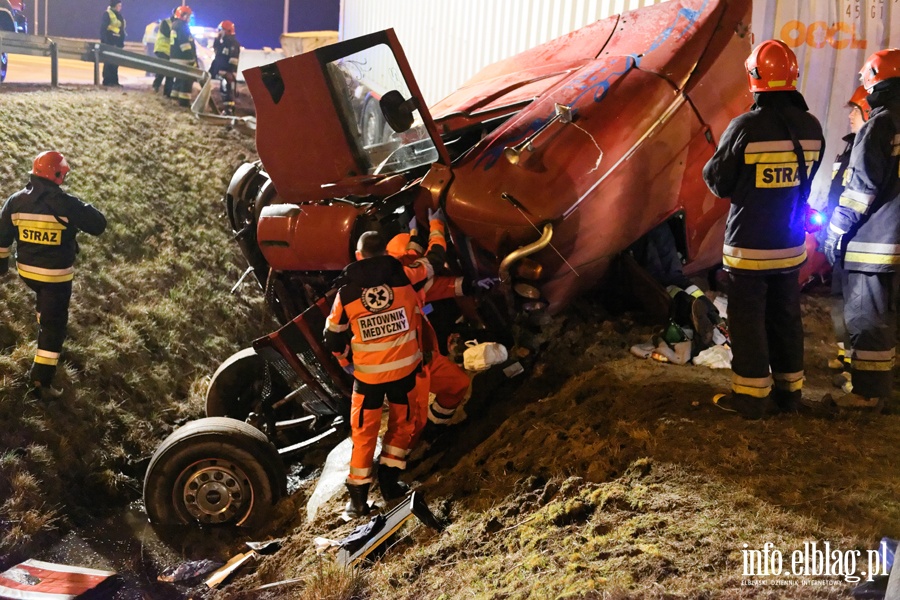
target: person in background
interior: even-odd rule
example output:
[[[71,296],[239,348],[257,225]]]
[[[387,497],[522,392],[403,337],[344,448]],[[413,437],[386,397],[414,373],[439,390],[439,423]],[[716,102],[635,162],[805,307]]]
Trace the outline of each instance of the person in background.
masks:
[[[126,31],[126,24],[121,12],[122,4],[122,0],[110,0],[108,9],[103,13],[101,27],[100,37],[101,43],[121,48],[124,47],[124,43]],[[104,65],[102,75],[102,85],[109,87],[121,86],[118,80],[118,65],[107,62]]]
[[[235,26],[232,21],[226,20],[219,24],[217,37],[214,42],[215,57],[210,70],[212,77],[220,79],[220,89],[224,106],[223,113],[227,115],[234,115],[236,88],[236,75],[238,67],[241,48],[235,34]]]
[[[869,116],[870,108],[866,99],[867,93],[863,86],[859,86],[848,101],[850,133],[842,138],[846,145],[842,152],[835,158],[825,215],[826,223],[830,218],[839,204],[839,200],[850,174],[847,168],[856,135]],[[835,263],[832,270],[831,299],[831,314],[835,335],[838,345],[838,356],[829,361],[829,368],[846,370],[834,380],[850,390],[849,375],[850,358],[846,354],[846,349],[850,347],[844,319],[843,290],[846,280],[846,274],[841,263]],[[827,229],[824,228],[817,233],[818,244],[823,248],[827,237]]]
[[[734,118],[721,136],[716,151],[703,170],[704,181],[716,196],[730,199],[731,205],[726,225],[723,265],[728,274],[729,326],[733,352],[731,393],[714,396],[715,406],[748,419],[758,419],[770,412],[772,399],[780,411],[791,412],[799,410],[804,374],[803,365],[804,349],[798,270],[806,259],[805,235],[809,184],[818,169],[825,143],[819,121],[809,113],[807,104],[796,88],[800,72],[795,54],[781,40],[768,40],[755,47],[745,64],[755,103],[749,112]]]
[[[900,132],[900,48],[877,51],[867,59],[860,72],[861,82],[868,94],[866,100],[870,107],[869,118],[856,134],[847,169],[849,177],[829,223],[824,253],[832,265],[841,264],[847,275],[843,290],[844,318],[851,342],[851,360],[852,390],[837,398],[825,397],[823,403],[846,407],[882,410],[892,398],[895,355],[897,298],[900,285],[897,269],[900,264]]]
[[[160,21],[158,30],[154,46],[154,53],[157,58],[166,60],[170,60],[171,48],[171,39],[172,25],[177,9],[174,9],[170,17]],[[171,97],[173,86],[173,78],[157,74],[154,79],[153,86],[154,92],[158,92],[162,85],[164,97]]]
[[[197,67],[197,57],[195,41],[189,27],[192,11],[190,7],[185,5],[176,8],[174,19],[172,23],[171,32],[170,60],[184,65]],[[176,99],[180,105],[186,107],[190,106],[193,80],[186,78],[175,78],[173,85],[172,97]]]
[[[29,379],[34,388],[34,392],[41,400],[50,400],[61,395],[62,391],[51,386],[66,335],[75,259],[78,249],[76,238],[78,232],[83,231],[95,236],[103,233],[107,223],[103,214],[94,207],[63,191],[60,187],[65,181],[69,166],[64,156],[58,152],[50,151],[39,154],[34,160],[29,183],[20,191],[11,196],[0,210],[0,274],[8,273],[11,244],[16,241],[16,265],[20,278],[36,295],[36,308],[39,326],[37,349]]]

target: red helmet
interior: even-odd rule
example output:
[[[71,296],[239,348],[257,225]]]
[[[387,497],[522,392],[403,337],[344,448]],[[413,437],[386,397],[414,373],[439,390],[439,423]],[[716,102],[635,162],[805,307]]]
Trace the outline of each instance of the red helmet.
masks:
[[[869,56],[860,71],[860,80],[866,91],[871,92],[873,87],[878,83],[888,79],[900,77],[900,49],[894,48],[876,52]]]
[[[192,10],[189,6],[183,5],[184,6],[177,7],[175,11],[175,17],[179,19],[183,19],[187,17],[189,18],[192,14]]]
[[[848,105],[854,106],[860,110],[864,121],[867,121],[869,117],[870,107],[867,100],[868,93],[864,86],[860,85],[856,90],[848,102]]]
[[[34,159],[33,166],[31,173],[32,174],[51,181],[59,185],[63,183],[70,168],[65,158],[61,153],[53,151],[46,151],[41,153]]]
[[[799,76],[799,67],[797,59],[793,51],[783,42],[779,40],[767,40],[759,45],[752,51],[745,64],[749,80],[750,92],[788,91],[795,90]]]
[[[218,28],[222,30],[226,33],[230,35],[235,35],[235,26],[233,22],[229,20],[224,20],[219,24]]]

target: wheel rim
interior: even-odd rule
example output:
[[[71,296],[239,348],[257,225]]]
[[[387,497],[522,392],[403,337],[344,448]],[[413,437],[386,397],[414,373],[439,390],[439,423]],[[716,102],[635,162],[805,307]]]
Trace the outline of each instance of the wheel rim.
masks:
[[[251,512],[254,498],[252,486],[245,472],[236,464],[215,459],[207,459],[193,464],[182,472],[178,479],[176,490],[181,490],[181,500],[185,509],[196,520],[204,524],[220,524],[234,522],[239,526]]]

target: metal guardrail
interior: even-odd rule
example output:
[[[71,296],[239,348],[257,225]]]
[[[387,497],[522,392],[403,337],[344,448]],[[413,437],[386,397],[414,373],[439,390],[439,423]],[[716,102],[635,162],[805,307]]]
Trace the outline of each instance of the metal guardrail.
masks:
[[[50,57],[51,61],[51,83],[54,87],[58,85],[59,58],[79,60],[94,63],[94,85],[100,85],[100,63],[112,63],[120,66],[142,70],[177,78],[190,79],[203,83],[210,77],[206,71],[197,68],[99,43],[0,31],[0,52],[15,54]]]

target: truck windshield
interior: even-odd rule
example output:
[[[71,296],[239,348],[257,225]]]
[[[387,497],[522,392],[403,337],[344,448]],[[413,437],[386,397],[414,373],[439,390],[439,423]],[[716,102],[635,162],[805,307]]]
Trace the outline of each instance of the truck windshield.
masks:
[[[411,94],[389,46],[380,44],[329,63],[327,69],[333,91],[338,101],[341,117],[361,156],[366,164],[368,174],[387,175],[405,171],[434,162],[438,159],[438,154],[417,110],[414,114],[415,120],[411,128],[402,132],[395,132],[385,120],[379,102],[383,95],[389,91],[396,90],[407,100]]]

